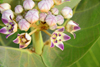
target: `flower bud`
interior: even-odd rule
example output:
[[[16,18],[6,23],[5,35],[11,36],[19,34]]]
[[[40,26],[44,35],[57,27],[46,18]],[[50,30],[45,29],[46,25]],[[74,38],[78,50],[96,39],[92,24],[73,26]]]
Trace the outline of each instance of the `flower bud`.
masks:
[[[16,20],[18,22],[22,19],[24,18],[20,15],[17,15]]]
[[[73,12],[71,8],[69,7],[64,7],[61,12],[64,17],[64,18],[68,19],[72,17],[73,16]]]
[[[28,11],[25,17],[26,20],[31,23],[36,23],[39,19],[39,12],[35,9]]]
[[[33,8],[35,5],[34,1],[30,0],[25,0],[23,4],[23,6],[25,10],[29,10],[33,9]]]
[[[51,31],[52,30],[55,30],[57,28],[57,24],[53,26],[50,26]]]
[[[51,8],[54,4],[54,1],[52,0],[45,0],[43,1],[47,1],[51,4]]]
[[[54,0],[54,2],[56,5],[60,5],[65,2],[69,1],[71,0]]]
[[[2,14],[5,10],[7,10],[11,8],[11,6],[7,3],[2,3],[4,4],[0,4],[0,10]]]
[[[47,13],[48,15],[52,15],[52,14],[49,10]]]
[[[55,15],[58,15],[59,11],[57,8],[53,8],[52,10],[51,8],[51,12]]]
[[[56,16],[57,20],[57,24],[61,25],[62,23],[63,25],[64,19],[62,15],[58,15]]]
[[[20,29],[23,30],[27,31],[30,27],[30,25],[25,19],[21,19],[18,24]]]
[[[45,22],[45,19],[47,15],[46,13],[40,13],[40,21]]]
[[[7,20],[9,23],[11,21],[10,17],[11,15],[12,20],[14,18],[14,14],[13,14],[12,10],[7,10],[2,13],[2,18]]]
[[[51,6],[51,5],[48,1],[42,0],[44,1],[40,1],[38,4],[38,6],[41,12],[48,12],[50,10]]]
[[[81,29],[79,26],[79,24],[75,23],[75,22],[71,20],[67,23],[66,27],[66,31],[70,32],[74,37],[75,39],[76,36],[74,32],[75,32]]]
[[[22,13],[23,11],[23,7],[21,5],[17,5],[15,8],[15,13],[18,14]]]
[[[52,26],[56,25],[57,21],[57,20],[56,16],[52,15],[47,15],[46,19],[46,23],[50,26]]]

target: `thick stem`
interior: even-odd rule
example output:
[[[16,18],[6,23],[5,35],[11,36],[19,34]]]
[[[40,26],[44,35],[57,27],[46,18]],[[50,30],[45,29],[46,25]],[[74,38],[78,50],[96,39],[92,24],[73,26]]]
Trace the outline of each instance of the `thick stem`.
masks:
[[[33,36],[34,42],[33,43],[35,50],[36,53],[40,55],[41,55],[43,46],[44,44],[43,43],[41,31],[38,31],[34,33]]]

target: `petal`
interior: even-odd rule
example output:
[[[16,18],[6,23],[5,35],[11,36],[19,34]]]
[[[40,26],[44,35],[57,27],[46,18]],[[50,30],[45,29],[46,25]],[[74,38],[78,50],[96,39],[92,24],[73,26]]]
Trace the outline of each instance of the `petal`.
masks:
[[[4,28],[0,29],[0,33],[6,34],[10,34],[10,32],[8,32],[6,27],[2,27]]]
[[[12,34],[9,34],[5,37],[7,38],[15,33],[10,33]]]
[[[76,34],[74,33],[70,33],[74,36],[74,40],[76,38]]]
[[[72,38],[64,33],[61,34],[61,39],[62,41],[66,41]]]
[[[56,45],[56,46],[62,50],[63,52],[64,48],[64,44],[61,42]]]
[[[6,25],[8,24],[8,20],[2,18],[3,23]]]
[[[49,47],[54,47],[54,43],[52,42],[51,41],[51,46]]]
[[[31,40],[31,36],[30,35],[26,33],[25,36],[25,37],[27,40]]]
[[[25,48],[26,47],[31,43],[31,40],[29,41],[25,44]]]
[[[74,30],[77,31],[81,29],[79,26],[74,26]]]
[[[14,24],[13,32],[17,32],[17,23]]]
[[[61,28],[56,31],[60,32],[64,32],[64,27]]]
[[[20,50],[21,49],[26,47],[23,45],[19,45]]]
[[[19,43],[19,41],[18,36],[15,40],[12,41],[17,44]]]

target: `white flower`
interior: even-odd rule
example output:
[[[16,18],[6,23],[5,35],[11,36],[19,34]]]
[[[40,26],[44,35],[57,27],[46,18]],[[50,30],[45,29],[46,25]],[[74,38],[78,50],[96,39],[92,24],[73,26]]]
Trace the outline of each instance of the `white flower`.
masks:
[[[39,19],[39,12],[35,9],[31,9],[33,10],[29,10],[26,15],[25,18],[28,22],[32,23],[36,23]]]
[[[75,22],[71,20],[67,23],[66,27],[66,31],[70,32],[74,37],[75,39],[76,35],[77,34],[73,33],[81,29],[79,26],[79,24],[75,23]]]
[[[10,17],[11,15],[12,20],[14,18],[14,14],[13,14],[12,10],[7,10],[2,13],[2,18],[7,20],[9,23],[11,21]]]
[[[66,18],[67,19],[72,18],[73,14],[73,12],[71,8],[69,7],[64,7],[61,12],[65,19]]]
[[[31,36],[27,33],[21,33],[23,34],[18,34],[18,37],[14,40],[13,41],[14,43],[19,44],[19,48],[21,49],[27,47],[31,42]]]
[[[23,4],[23,6],[25,10],[29,10],[33,9],[33,8],[35,5],[34,1],[30,0],[25,0]]]
[[[17,15],[16,20],[18,22],[22,19],[24,18],[20,15]]]
[[[21,5],[17,5],[15,8],[15,13],[18,14],[22,13],[23,11],[23,7]]]
[[[51,46],[49,47],[53,47],[56,46],[62,50],[64,50],[64,46],[63,41],[67,41],[67,40],[71,39],[71,37],[67,35],[64,33],[63,34],[64,30],[64,27],[59,29],[55,31],[54,31],[50,39],[51,39]]]

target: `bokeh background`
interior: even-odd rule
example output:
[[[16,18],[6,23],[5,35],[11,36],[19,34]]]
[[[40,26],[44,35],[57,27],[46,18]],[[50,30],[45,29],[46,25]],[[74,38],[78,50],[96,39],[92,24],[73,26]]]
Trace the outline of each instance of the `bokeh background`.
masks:
[[[68,6],[72,8],[73,9],[73,11],[77,4],[78,5],[74,14],[73,18],[70,20],[76,21],[74,22],[78,23],[81,28],[81,30],[76,32],[76,39],[74,39],[72,35],[69,33],[65,31],[65,33],[71,36],[71,40],[64,42],[64,51],[59,50],[59,48],[53,47],[55,48],[50,48],[50,47],[46,45],[43,49],[43,52],[41,56],[38,55],[34,53],[32,54],[28,52],[28,51],[24,49],[22,50],[18,49],[18,44],[14,44],[12,41],[16,38],[18,33],[21,33],[25,31],[22,31],[18,30],[15,34],[11,36],[7,39],[5,37],[7,36],[0,33],[0,67],[100,67],[100,0],[72,0],[69,2],[67,2],[59,6],[55,6],[60,10],[65,6]],[[12,6],[12,10],[14,10],[14,7],[18,4],[22,4],[22,0],[0,0],[0,3],[6,2],[11,4]],[[49,37],[44,34],[43,32],[43,37],[44,41],[48,39]],[[0,18],[0,27],[1,29],[4,25]],[[30,47],[32,44],[31,42]],[[39,0],[34,0],[37,1]],[[1,14],[0,17],[1,19]],[[31,29],[28,31],[29,32]]]

